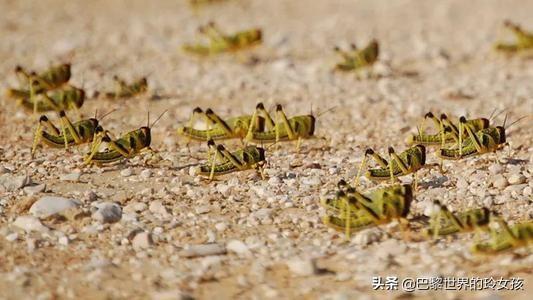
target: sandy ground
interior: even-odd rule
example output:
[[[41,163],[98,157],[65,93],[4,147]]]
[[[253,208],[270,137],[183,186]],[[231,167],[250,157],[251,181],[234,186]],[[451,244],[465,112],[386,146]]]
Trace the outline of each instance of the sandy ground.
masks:
[[[322,225],[320,218],[324,213],[318,199],[332,193],[339,178],[353,179],[366,146],[383,152],[390,146],[404,150],[404,140],[428,110],[453,116],[487,117],[493,109],[507,109],[510,120],[533,115],[533,61],[525,57],[504,58],[490,50],[494,40],[509,38],[501,28],[502,21],[508,18],[532,30],[533,1],[280,1],[237,0],[192,11],[183,1],[0,1],[0,88],[16,84],[12,70],[16,64],[39,70],[59,61],[73,63],[72,83],[85,88],[89,94],[111,88],[113,74],[130,79],[148,75],[150,94],[122,101],[88,99],[82,109],[83,116],[118,109],[101,123],[117,135],[146,124],[146,115],[169,111],[153,129],[152,146],[157,152],[105,167],[83,167],[82,160],[86,147],[69,151],[41,148],[33,161],[29,155],[36,119],[5,97],[1,98],[0,133],[0,167],[6,178],[29,176],[34,184],[46,184],[45,190],[31,196],[32,187],[0,192],[0,298],[173,299],[191,297],[200,299],[265,298],[345,299],[356,298],[437,298],[524,299],[533,292],[531,248],[484,258],[470,254],[473,234],[462,234],[448,239],[404,241],[396,224],[359,232],[347,243],[342,235]],[[289,116],[338,107],[317,120],[317,139],[305,141],[298,153],[292,143],[268,150],[267,180],[262,180],[253,171],[232,175],[210,183],[190,174],[190,166],[205,160],[205,144],[193,143],[189,151],[176,132],[196,106],[211,107],[224,117],[251,113],[259,100],[271,109],[275,103],[283,104]],[[508,133],[511,151],[487,155],[444,165],[448,171],[444,175],[433,169],[419,172],[420,184],[410,215],[414,237],[424,223],[423,211],[437,198],[455,211],[486,205],[513,223],[532,219],[533,155],[531,117],[518,123]],[[523,291],[435,292],[372,291],[372,276],[525,277]],[[229,31],[259,26],[264,32],[264,44],[251,51],[205,59],[194,58],[178,50],[183,43],[196,41],[196,28],[212,19]],[[376,37],[382,45],[380,71],[395,73],[377,80],[356,80],[353,75],[330,72],[337,58],[331,49],[336,45],[363,44]],[[61,196],[81,201],[77,219],[53,217],[40,220],[48,228],[26,233],[14,225],[18,217],[27,215],[32,202],[44,196]],[[119,222],[102,224],[91,217],[98,205],[114,201],[123,211]],[[187,248],[217,242],[228,254],[186,258]],[[62,179],[65,174],[82,173],[75,182]],[[428,156],[429,162],[437,162],[432,148]],[[227,142],[229,149],[240,147],[239,142]],[[363,180],[365,188],[376,184]],[[503,114],[493,122],[503,123]]]

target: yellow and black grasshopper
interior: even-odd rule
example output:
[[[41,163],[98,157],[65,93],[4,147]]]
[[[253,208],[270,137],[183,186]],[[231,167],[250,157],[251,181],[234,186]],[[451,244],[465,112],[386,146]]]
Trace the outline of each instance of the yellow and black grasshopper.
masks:
[[[38,125],[35,132],[31,153],[33,159],[37,146],[41,143],[54,148],[63,148],[68,149],[69,146],[80,145],[93,142],[98,134],[102,133],[103,129],[99,124],[96,114],[94,118],[81,120],[73,123],[69,120],[64,111],[60,111],[59,115],[60,117],[60,130],[44,115],[40,117]],[[112,112],[112,111],[100,117],[100,120]]]
[[[225,34],[220,31],[212,21],[210,23],[199,28],[200,33],[208,37],[210,41],[208,45],[201,44],[189,45],[184,45],[182,50],[191,53],[204,56],[222,53],[225,52],[232,52],[258,45],[262,43],[262,33],[261,29],[252,29],[238,32],[234,34],[230,35]]]
[[[256,117],[247,115],[229,118],[224,120],[210,109],[208,109],[204,112],[201,108],[198,107],[194,109],[188,125],[179,128],[177,133],[190,139],[201,141],[235,139],[233,138],[244,139],[249,130],[254,130],[263,131],[265,127],[265,122],[271,129],[273,126],[273,122],[268,113],[264,108],[263,104],[259,103],[256,107],[256,111],[260,115]],[[208,127],[207,129],[195,129],[194,126],[197,116],[202,116]],[[252,123],[252,119],[254,125],[250,126]]]
[[[297,149],[299,149],[302,139],[312,138],[314,135],[316,118],[313,114],[296,116],[289,118],[285,115],[282,107],[279,103],[276,107],[276,121],[272,125],[272,118],[266,114],[267,126],[271,130],[255,130],[251,127],[250,127],[245,139],[247,142],[260,143],[268,143],[284,141],[293,141],[297,140]],[[252,118],[252,125],[255,121],[258,116],[258,111],[257,109]]]
[[[529,221],[510,226],[504,221],[498,218],[496,223],[499,225],[499,229],[491,228],[489,232],[490,236],[490,240],[486,242],[481,242],[475,243],[472,249],[473,252],[479,254],[497,254],[512,250],[520,247],[532,245],[533,241],[533,222]]]
[[[265,155],[265,149],[263,148],[250,145],[231,153],[222,145],[216,145],[212,139],[207,142],[209,150],[209,157],[208,162],[202,165],[197,168],[197,174],[208,177],[210,182],[216,177],[231,173],[252,169],[257,169],[260,173],[262,178],[264,179],[263,167],[266,162]]]
[[[491,211],[487,208],[484,207],[471,209],[461,212],[455,214],[449,211],[447,207],[436,200],[433,205],[437,210],[431,215],[430,220],[429,228],[425,230],[425,235],[434,237],[452,234],[460,232],[470,232],[476,229],[482,229],[487,228],[492,216]]]
[[[343,61],[339,63],[335,66],[335,70],[344,71],[352,71],[361,69],[367,67],[371,66],[377,61],[379,54],[379,45],[376,40],[372,40],[366,47],[362,49],[358,49],[355,44],[352,44],[350,50],[346,51],[341,50],[339,47],[335,47],[334,51],[341,55]]]
[[[25,97],[20,97],[16,102],[28,111],[38,112],[55,111],[59,112],[62,111],[73,110],[77,111],[83,104],[85,100],[85,90],[77,88],[73,86],[67,86],[63,88],[37,94],[31,95],[31,93],[27,93]]]
[[[143,77],[135,81],[130,84],[128,84],[123,80],[114,75],[113,79],[115,83],[115,89],[113,92],[109,92],[105,93],[105,97],[109,99],[128,98],[133,97],[137,95],[145,93],[148,89],[148,85],[147,78]]]
[[[441,147],[449,143],[459,143],[459,131],[458,126],[449,120],[446,114],[441,114],[440,119],[438,119],[433,113],[429,112],[424,116],[424,120],[422,124],[418,129],[418,134],[413,134],[407,138],[407,143],[408,145],[420,144],[428,146],[435,145],[440,145]],[[468,119],[464,125],[464,127],[468,126],[475,132],[489,127],[490,121],[486,118]],[[424,124],[426,119],[431,119],[438,131],[436,134],[424,134]],[[463,138],[467,138],[467,133],[463,131]]]
[[[533,49],[533,32],[528,32],[524,31],[521,27],[509,21],[505,21],[504,26],[508,29],[513,32],[516,38],[516,43],[512,44],[502,43],[497,43],[493,46],[496,50],[507,53],[515,53],[519,52]]]
[[[13,89],[8,90],[8,93],[15,97],[17,96],[20,91],[28,88],[31,83],[34,82],[33,87],[35,93],[56,89],[67,83],[70,79],[71,75],[71,64],[63,64],[54,66],[37,75],[35,72],[25,70],[22,66],[16,66],[15,73],[20,83],[21,90]]]
[[[321,205],[335,214],[323,217],[324,224],[337,230],[345,232],[348,238],[351,231],[358,231],[373,226],[388,223],[395,219],[401,220],[407,217],[413,197],[412,187],[409,185],[394,185],[382,188],[375,189],[363,194],[357,192],[355,188],[350,186],[342,179],[338,184],[339,190],[334,199],[321,200]]]
[[[359,178],[363,169],[366,167],[368,156],[370,156],[377,162],[380,167],[368,169],[365,174],[368,179],[376,181],[381,181],[390,179],[392,184],[395,182],[395,178],[410,174],[413,174],[413,180],[415,191],[417,187],[417,177],[416,172],[424,167],[434,166],[436,164],[426,165],[426,148],[422,145],[416,145],[405,150],[399,154],[396,154],[395,150],[390,146],[388,150],[389,156],[389,161],[386,160],[370,148],[366,149],[364,157],[360,165],[355,182],[355,186],[357,186],[359,182]]]
[[[92,163],[101,164],[111,163],[124,158],[130,158],[138,154],[144,149],[152,151],[150,147],[151,141],[151,129],[160,119],[166,111],[165,110],[150,126],[149,119],[149,114],[147,125],[127,133],[120,138],[116,140],[111,139],[108,131],[104,131],[101,136],[96,139],[91,147],[91,152],[86,156],[85,163],[88,164]],[[99,151],[101,143],[107,143],[107,148],[103,151]]]

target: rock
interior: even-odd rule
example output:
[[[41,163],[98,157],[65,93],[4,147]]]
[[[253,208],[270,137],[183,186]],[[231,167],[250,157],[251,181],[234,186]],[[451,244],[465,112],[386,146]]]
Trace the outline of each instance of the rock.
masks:
[[[63,246],[68,246],[69,242],[69,240],[67,236],[62,236],[58,238],[58,243]]]
[[[488,169],[491,174],[495,175],[500,174],[504,171],[503,167],[499,164],[494,164],[490,166],[489,167]]]
[[[31,184],[31,178],[28,176],[23,175],[21,176],[14,176],[9,173],[0,176],[0,185],[4,187],[4,188],[7,192],[11,192],[22,188],[30,184]]]
[[[501,189],[505,188],[508,184],[507,180],[503,175],[499,174],[495,176],[494,177],[492,181],[492,185],[497,188],[500,189]]]
[[[222,232],[226,230],[227,228],[227,227],[226,223],[220,222],[222,223],[218,223],[215,225],[215,229],[218,231]]]
[[[96,204],[97,210],[92,214],[92,218],[102,223],[112,223],[120,221],[122,214],[122,210],[120,206],[114,203],[107,202]]]
[[[79,181],[80,177],[81,177],[81,173],[79,172],[73,172],[75,173],[66,174],[61,176],[60,179],[62,181],[70,181],[75,182]]]
[[[50,229],[43,225],[39,219],[33,216],[27,215],[23,216],[19,216],[13,223],[14,226],[19,228],[27,232],[37,232],[46,233],[50,231]]]
[[[197,214],[203,214],[208,213],[211,209],[209,205],[201,205],[197,207],[196,208],[195,210]]]
[[[365,246],[378,241],[381,237],[382,233],[376,228],[372,228],[364,230],[358,232],[353,241],[354,243],[361,246]]]
[[[15,232],[15,233],[8,234],[5,238],[7,241],[12,242],[17,240],[19,236],[18,233]]]
[[[462,177],[457,180],[456,187],[459,189],[465,189],[469,187],[468,182]]]
[[[169,214],[166,208],[163,204],[162,201],[156,200],[157,201],[152,201],[149,206],[149,209],[152,213],[157,214],[163,216],[168,216]]]
[[[141,212],[147,209],[147,207],[146,203],[142,202],[130,202],[125,208],[124,206],[124,211],[130,213],[136,213]]]
[[[226,254],[227,251],[225,246],[222,244],[215,243],[211,243],[209,244],[193,245],[186,249],[182,251],[181,250],[180,256],[185,257],[197,257],[202,256],[221,255]]]
[[[5,166],[0,166],[0,175],[11,173],[11,170],[7,168],[3,167]]]
[[[317,176],[313,177],[307,177],[302,179],[302,184],[312,186],[316,186],[321,184],[321,181],[319,177]]]
[[[120,175],[124,177],[128,177],[132,175],[133,173],[132,169],[131,168],[127,168],[123,170],[120,173]]]
[[[247,245],[246,244],[239,240],[231,240],[226,244],[226,248],[228,252],[233,252],[240,256],[247,256],[251,255],[251,253]]]
[[[286,264],[287,266],[292,273],[297,276],[311,276],[315,274],[317,270],[316,267],[314,260],[308,259],[301,259],[298,258],[287,261]]]
[[[152,175],[152,171],[150,169],[146,169],[144,170],[140,173],[140,177],[146,179],[150,178]]]
[[[153,244],[153,242],[151,234],[143,231],[138,233],[133,237],[132,241],[132,245],[135,250],[141,250],[150,248]]]
[[[35,216],[41,218],[46,218],[71,208],[73,208],[78,206],[82,204],[79,200],[53,196],[46,196],[41,198],[34,203],[29,210],[30,213]]]
[[[522,184],[526,182],[526,177],[521,174],[512,174],[509,178],[508,180],[509,184],[514,185],[518,184]]]
[[[24,187],[23,190],[25,194],[30,196],[35,195],[39,193],[44,192],[46,188],[46,184],[39,184],[37,185],[32,185]]]

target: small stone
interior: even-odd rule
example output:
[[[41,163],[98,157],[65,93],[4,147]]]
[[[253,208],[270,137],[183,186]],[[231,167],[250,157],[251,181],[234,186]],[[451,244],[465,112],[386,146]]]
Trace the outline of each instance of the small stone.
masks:
[[[353,241],[354,243],[361,246],[365,246],[378,241],[381,237],[381,231],[380,231],[375,228],[371,228],[369,229],[363,230],[358,233],[355,237]]]
[[[188,174],[192,177],[196,176],[198,172],[198,171],[197,167],[191,166],[188,171]]]
[[[45,233],[50,231],[50,229],[43,225],[39,219],[33,216],[27,215],[23,216],[19,216],[14,222],[13,225],[27,232],[38,232]]]
[[[503,171],[503,167],[499,164],[494,164],[490,166],[489,167],[488,169],[490,173],[494,175],[501,174]]]
[[[145,211],[147,208],[148,207],[146,203],[142,202],[130,202],[125,208],[124,206],[124,211],[130,213],[136,213]]]
[[[468,182],[462,177],[457,180],[456,187],[459,189],[464,189],[468,188],[469,185]]]
[[[60,179],[62,181],[68,181],[75,182],[79,181],[80,177],[81,177],[81,173],[77,172],[73,172],[75,173],[66,174],[61,176]]]
[[[153,242],[151,234],[147,232],[142,231],[142,232],[137,233],[132,240],[132,245],[135,250],[141,250],[150,248],[153,244]]]
[[[287,261],[286,264],[287,266],[292,273],[297,276],[311,276],[315,274],[317,270],[316,266],[314,261],[310,259],[301,259],[298,258]]]
[[[7,241],[12,242],[17,240],[19,236],[18,233],[15,232],[10,234],[5,237]]]
[[[97,210],[92,214],[92,218],[102,223],[112,223],[120,221],[122,214],[122,210],[120,206],[114,203],[107,202],[96,204]]]
[[[28,176],[14,176],[9,173],[0,176],[0,185],[2,185],[7,192],[11,192],[22,188],[30,184],[31,184],[31,178]]]
[[[140,177],[146,179],[150,178],[152,175],[152,171],[150,169],[146,169],[144,170],[140,173]]]
[[[152,201],[149,206],[149,209],[152,213],[157,214],[164,216],[167,216],[168,214],[167,208],[163,205],[162,201],[156,200],[154,201]]]
[[[523,193],[524,196],[527,197],[531,196],[533,193],[533,189],[530,187],[528,186],[524,188]]]
[[[521,174],[512,174],[509,178],[508,180],[509,184],[513,185],[522,184],[526,182],[526,177]]]
[[[132,175],[133,173],[132,169],[131,168],[127,168],[123,170],[120,173],[121,176],[124,177],[128,177]]]
[[[197,214],[203,214],[208,213],[211,209],[209,205],[203,205],[196,207],[196,209],[195,210]]]
[[[46,188],[46,184],[39,184],[37,185],[33,185],[24,187],[23,190],[25,194],[30,196],[35,195],[39,193],[44,192]]]
[[[226,248],[228,252],[233,252],[240,256],[249,256],[251,253],[247,245],[241,241],[239,240],[231,240],[226,244]]]
[[[202,256],[221,255],[226,254],[226,247],[222,244],[215,243],[211,243],[209,244],[193,245],[186,249],[182,251],[181,250],[180,256],[185,257],[198,257]]]
[[[77,207],[81,205],[81,203],[79,200],[53,196],[46,196],[41,198],[34,203],[29,210],[30,213],[35,216],[41,218],[46,218],[71,208]]]
[[[493,177],[492,183],[495,188],[501,189],[505,188],[508,184],[507,180],[503,175],[499,174]]]
[[[7,168],[3,167],[5,166],[0,166],[0,175],[11,173],[11,170]]]
[[[316,186],[321,184],[321,181],[319,177],[315,176],[316,177],[307,177],[302,179],[302,184],[312,186]]]
[[[67,236],[60,236],[62,237],[58,238],[58,242],[59,244],[64,246],[68,246],[69,242],[69,240]]]
[[[215,229],[218,231],[222,232],[226,230],[227,228],[227,227],[226,223],[220,222],[222,223],[218,223],[215,225]]]

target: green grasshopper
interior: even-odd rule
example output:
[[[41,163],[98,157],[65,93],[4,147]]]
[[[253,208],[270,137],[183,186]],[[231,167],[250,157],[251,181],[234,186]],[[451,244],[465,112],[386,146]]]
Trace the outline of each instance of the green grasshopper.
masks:
[[[26,97],[22,97],[17,100],[17,103],[27,110],[30,111],[37,112],[56,111],[58,112],[72,109],[76,111],[83,105],[85,98],[85,90],[77,88],[73,86],[68,86],[63,88],[37,94],[27,93]]]
[[[46,70],[39,74],[25,70],[22,66],[16,66],[15,72],[19,81],[23,87],[27,87],[33,80],[37,81],[37,83],[34,88],[35,88],[36,92],[40,92],[50,90],[61,87],[64,84],[68,82],[71,76],[71,64],[63,64],[54,66]]]
[[[496,254],[515,249],[519,247],[527,246],[533,243],[533,222],[529,221],[515,225],[510,227],[505,221],[498,219],[497,222],[499,225],[499,230],[493,229],[491,227],[490,233],[491,239],[487,242],[477,242],[472,248],[472,252],[480,254]]]
[[[94,142],[95,138],[99,133],[103,132],[103,128],[99,125],[99,121],[96,114],[94,118],[81,120],[77,122],[73,123],[69,120],[64,111],[60,111],[60,131],[44,114],[40,117],[38,125],[35,132],[33,146],[32,144],[31,157],[33,158],[37,147],[41,142],[46,145],[53,148],[63,148],[68,149],[69,146],[79,145],[87,143]],[[111,110],[110,112],[104,115],[100,119],[100,121],[112,112]]]
[[[245,115],[224,120],[210,109],[207,109],[204,113],[201,108],[198,107],[194,109],[188,125],[178,129],[178,134],[194,140],[207,141],[211,139],[216,140],[221,140],[237,138],[242,139],[245,137],[249,130],[264,130],[265,122],[269,128],[273,127],[273,122],[268,113],[261,102],[256,107],[256,112],[261,116],[253,116]],[[208,129],[202,130],[193,128],[193,127],[198,116],[202,116],[208,126]],[[251,128],[252,120],[254,125]]]
[[[334,51],[341,55],[343,61],[339,63],[335,66],[335,70],[344,71],[349,71],[358,70],[367,67],[371,66],[377,61],[379,53],[379,45],[376,40],[372,40],[366,47],[362,49],[358,49],[355,44],[351,44],[351,49],[348,51],[344,51],[337,47],[334,48]]]
[[[433,113],[429,112],[424,117],[423,125],[419,127],[419,133],[409,136],[407,140],[407,144],[412,145],[416,144],[429,145],[441,145],[442,148],[446,144],[454,142],[458,144],[459,138],[459,131],[458,126],[451,122],[448,118],[446,114],[441,114],[440,119],[438,119]],[[483,118],[478,118],[474,119],[466,120],[465,126],[472,128],[474,132],[487,128],[488,128],[490,123],[489,119]],[[424,123],[426,119],[431,119],[439,132],[435,134],[427,134],[423,133]],[[467,133],[463,131],[463,138],[467,137]]]
[[[109,92],[105,93],[105,97],[109,99],[128,98],[144,93],[148,90],[148,83],[146,77],[143,77],[136,81],[130,84],[128,84],[123,80],[114,75],[113,79],[115,82],[115,92]]]
[[[414,189],[417,190],[417,177],[416,172],[424,167],[434,166],[436,164],[426,165],[426,148],[422,145],[416,145],[405,150],[401,154],[396,154],[393,148],[389,147],[388,151],[389,155],[389,161],[386,160],[370,148],[366,149],[364,158],[360,165],[355,182],[355,186],[358,185],[360,176],[362,171],[366,166],[368,156],[370,156],[377,162],[380,167],[367,170],[365,176],[370,179],[376,181],[380,181],[390,179],[392,184],[395,182],[395,178],[409,174],[413,174]]]
[[[143,150],[154,151],[150,148],[151,140],[151,129],[160,119],[164,115],[165,111],[150,125],[148,113],[148,118],[147,125],[127,133],[117,140],[112,140],[109,134],[109,131],[104,131],[102,135],[94,141],[91,147],[91,151],[86,157],[85,164],[95,163],[96,164],[102,164],[111,163],[126,158],[130,158],[138,154]],[[102,152],[99,151],[100,146],[103,142],[109,146]]]
[[[245,139],[247,142],[262,143],[267,143],[285,141],[292,141],[297,140],[297,149],[299,149],[302,139],[307,139],[314,136],[316,117],[311,114],[309,115],[302,115],[293,117],[289,119],[284,112],[282,107],[279,103],[276,107],[276,122],[272,124],[272,120],[268,115],[267,120],[267,126],[272,129],[264,131],[260,130],[255,130],[251,126],[249,129]],[[252,124],[254,124],[257,116],[257,109],[252,118]]]
[[[493,46],[496,50],[507,53],[514,53],[523,51],[533,49],[533,33],[524,31],[521,27],[509,21],[505,21],[504,26],[508,29],[513,32],[516,37],[516,44],[497,43]]]
[[[388,223],[395,219],[405,219],[409,211],[411,203],[413,199],[412,187],[409,185],[394,185],[382,188],[375,189],[364,194],[357,192],[355,188],[351,187],[342,179],[338,184],[339,189],[335,199],[321,200],[321,205],[329,210],[333,210],[336,214],[323,217],[324,224],[337,230],[345,230],[346,236],[349,237],[352,230],[361,230],[368,227]]]
[[[262,31],[259,29],[252,29],[238,32],[232,35],[223,34],[212,21],[205,26],[199,28],[200,33],[207,36],[210,41],[209,45],[200,44],[192,45],[184,45],[182,50],[191,53],[204,56],[222,53],[225,52],[233,52],[254,46],[262,43]]]
[[[425,232],[426,235],[435,238],[440,235],[447,235],[459,232],[470,232],[476,229],[482,229],[487,227],[490,221],[491,215],[490,210],[484,207],[480,208],[469,209],[469,210],[455,214],[449,211],[447,207],[443,205],[436,199],[433,204],[438,207],[438,211],[432,214],[430,221],[430,227]]]
[[[264,179],[263,167],[266,162],[265,157],[265,149],[263,148],[250,145],[231,153],[222,145],[216,145],[212,139],[207,142],[209,150],[209,157],[208,162],[202,165],[197,168],[197,173],[202,176],[207,176],[211,182],[216,177],[231,173],[252,169],[257,169],[260,173],[263,179]]]

